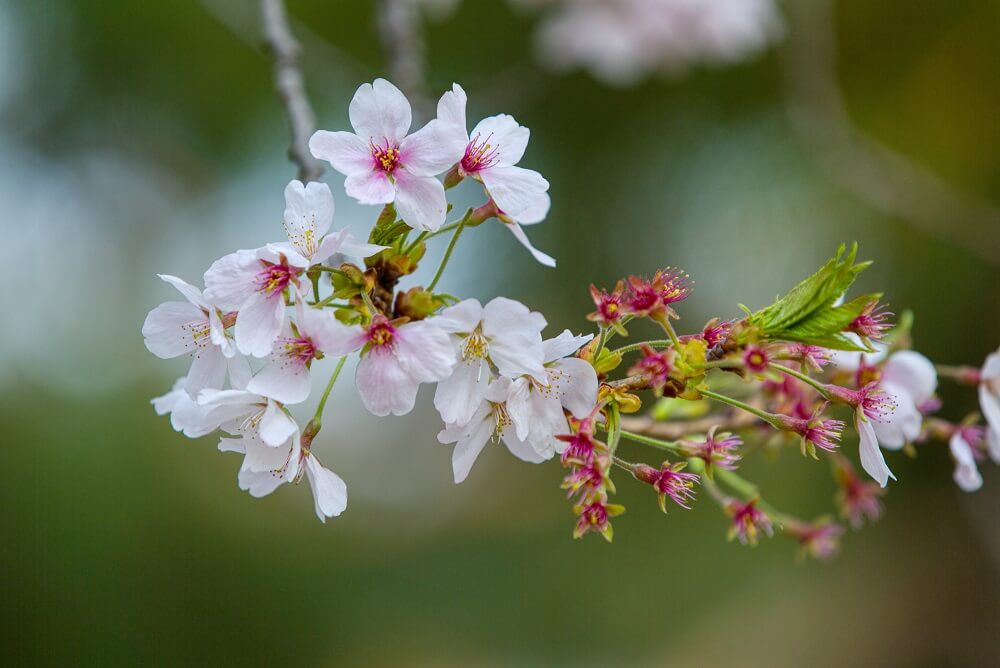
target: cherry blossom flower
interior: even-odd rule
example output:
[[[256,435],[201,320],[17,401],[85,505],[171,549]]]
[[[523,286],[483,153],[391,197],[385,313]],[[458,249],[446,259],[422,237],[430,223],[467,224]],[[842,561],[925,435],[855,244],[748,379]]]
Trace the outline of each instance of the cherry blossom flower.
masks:
[[[543,342],[543,359],[546,379],[543,383],[529,375],[522,375],[513,381],[507,403],[508,412],[514,424],[518,438],[527,441],[543,456],[549,458],[558,445],[557,435],[569,431],[569,426],[563,409],[568,410],[576,419],[584,419],[592,413],[597,402],[598,378],[592,365],[587,361],[571,356],[583,345],[592,339],[592,335],[575,336],[567,329],[559,335]]]
[[[308,480],[313,494],[315,511],[319,520],[325,523],[326,518],[339,516],[347,507],[347,490],[345,482],[335,473],[324,467],[308,448],[302,448],[300,434],[297,430],[278,446],[274,447],[262,442],[257,431],[239,431],[239,438],[223,438],[218,446],[221,451],[245,454],[238,478],[240,488],[258,498],[268,495],[284,483],[299,481],[304,473]]]
[[[886,309],[884,305],[879,305],[877,300],[871,300],[862,311],[848,326],[845,331],[856,334],[865,343],[881,339],[893,325],[889,320],[894,314]]]
[[[836,460],[835,476],[839,486],[837,500],[841,516],[847,520],[853,529],[857,530],[863,526],[865,518],[870,522],[874,522],[881,516],[882,508],[880,497],[884,494],[884,490],[875,483],[862,480],[845,458],[841,457]]]
[[[331,313],[307,307],[299,299],[296,304],[295,324],[285,323],[281,334],[278,338],[267,363],[249,382],[246,389],[286,404],[300,403],[306,399],[311,391],[310,370],[313,361],[322,358],[327,351],[340,348],[344,338],[342,328]]]
[[[800,555],[822,560],[831,559],[839,550],[840,538],[845,531],[842,526],[828,518],[823,518],[814,522],[805,522],[789,518],[784,524],[783,529],[785,534],[799,542]]]
[[[434,403],[446,424],[465,424],[481,404],[493,375],[491,367],[495,367],[500,374],[512,378],[527,375],[542,383],[548,383],[548,373],[544,365],[545,349],[540,335],[547,323],[542,315],[511,299],[499,297],[482,306],[476,299],[468,299],[445,309],[434,319],[438,327],[448,333],[458,362],[453,373],[439,382],[435,394]]]
[[[810,444],[823,450],[831,452],[837,449],[845,424],[842,420],[830,419],[824,419],[822,415],[826,408],[824,404],[808,418],[780,415],[778,419],[781,428],[800,435],[803,445],[803,454],[805,454],[806,444]]]
[[[695,494],[693,486],[700,481],[698,474],[682,472],[688,463],[682,461],[672,464],[668,461],[664,461],[659,470],[644,464],[636,465],[632,470],[632,474],[636,479],[651,485],[656,490],[661,511],[666,513],[666,502],[668,498],[682,508],[690,509],[689,503],[694,500]]]
[[[226,329],[232,322],[234,316],[230,314],[223,315],[210,299],[197,288],[174,276],[168,275],[159,275],[161,279],[172,285],[186,298],[188,302],[166,302],[153,309],[148,315],[142,327],[145,345],[156,356],[164,360],[191,353],[192,363],[184,384],[187,392],[194,398],[200,390],[207,388],[219,389],[224,385],[227,369],[239,375],[249,375],[249,368],[245,359],[238,354]]]
[[[761,510],[757,506],[758,499],[754,498],[746,502],[741,502],[731,498],[723,508],[733,521],[728,534],[729,541],[736,537],[742,545],[757,545],[759,534],[763,533],[770,537],[774,534],[771,519]]]
[[[349,106],[349,114],[354,133],[319,131],[309,140],[310,150],[316,158],[328,161],[334,169],[346,176],[345,188],[348,195],[363,204],[372,205],[394,203],[400,218],[411,227],[433,232],[444,224],[447,208],[444,186],[434,176],[443,172],[461,159],[466,145],[452,127],[438,119],[432,120],[414,134],[408,134],[412,120],[410,103],[399,89],[385,79],[377,79],[371,84],[364,84],[358,88]]]
[[[854,409],[854,426],[859,435],[859,452],[862,465],[866,472],[883,487],[887,486],[888,479],[896,479],[887,465],[879,447],[879,440],[873,425],[883,422],[896,408],[895,399],[890,395],[878,387],[878,383],[873,381],[857,391],[834,385],[826,385],[828,397],[835,401],[849,405]]]
[[[609,519],[623,513],[625,509],[620,505],[607,503],[607,496],[598,495],[598,496],[587,500],[575,505],[573,510],[579,517],[573,533],[574,538],[579,538],[592,531],[601,534],[609,543],[613,539],[613,529]]]
[[[982,435],[962,428],[956,428],[949,440],[949,448],[955,464],[953,479],[960,489],[966,492],[975,492],[982,486],[983,481],[976,462],[975,441],[982,441]]]
[[[628,277],[629,290],[625,303],[627,312],[636,316],[647,316],[659,322],[678,317],[670,305],[682,301],[690,295],[691,289],[688,275],[675,268],[668,267],[656,271],[652,279],[635,276]]]
[[[512,383],[509,378],[501,376],[489,384],[482,399],[473,416],[466,424],[448,424],[438,435],[438,440],[445,444],[455,443],[452,460],[454,477],[456,485],[465,480],[479,455],[490,440],[503,442],[514,456],[529,463],[540,463],[551,457],[551,452],[547,457],[542,455],[524,439],[519,438],[508,411],[506,403],[510,395]]]
[[[451,375],[456,365],[456,354],[449,336],[438,324],[439,318],[430,318],[420,321],[390,320],[379,313],[367,326],[346,325],[334,320],[327,334],[326,354],[341,356],[362,349],[362,358],[358,365],[355,380],[362,402],[369,411],[377,416],[404,415],[413,409],[419,384],[441,381]]]
[[[988,425],[987,436],[988,450],[991,458],[995,463],[1000,463],[1000,352],[995,352],[988,355],[979,374],[979,385],[978,389],[980,408]]]
[[[710,476],[712,469],[716,467],[725,470],[734,470],[741,457],[738,450],[744,443],[739,436],[726,432],[717,433],[717,426],[712,426],[707,434],[699,440],[686,439],[679,442],[682,454],[686,457],[695,457],[700,459],[706,464],[706,471]]]
[[[174,430],[182,433],[189,438],[198,438],[214,431],[220,425],[211,418],[211,408],[200,405],[196,400],[192,399],[186,388],[186,378],[179,378],[175,383],[171,391],[163,395],[154,398],[151,402],[157,415],[169,415],[171,424]]]
[[[764,347],[756,345],[748,345],[745,349],[742,356],[743,361],[747,369],[753,373],[762,373],[766,371],[770,362],[770,357],[768,352]]]
[[[498,211],[498,215],[522,245],[530,251],[537,261],[547,266],[555,266],[555,260],[533,247],[520,225],[536,224],[544,220],[550,207],[549,184],[538,172],[516,166],[525,152],[530,136],[529,129],[519,125],[511,115],[501,114],[484,119],[477,124],[471,134],[467,132],[467,93],[457,84],[453,84],[452,90],[445,93],[438,102],[438,118],[445,123],[466,148],[455,169],[461,177],[468,176],[482,183]]]
[[[757,53],[783,34],[782,21],[773,0],[574,0],[560,2],[556,9],[545,17],[536,35],[536,42],[543,61],[554,69],[584,68],[601,81],[613,85],[630,85],[654,71],[676,72],[700,64],[724,64],[741,61]]]
[[[335,209],[332,193],[326,184],[312,181],[306,185],[297,180],[292,180],[285,188],[286,207],[283,216],[283,223],[289,242],[269,244],[270,248],[278,251],[288,258],[291,265],[306,268],[325,261],[337,252],[362,258],[376,254],[387,247],[361,242],[354,238],[348,228],[329,234]]]
[[[276,448],[282,446],[298,429],[294,420],[286,414],[279,402],[244,389],[213,390],[205,389],[199,394],[198,404],[211,410],[210,414],[215,425],[232,434],[257,434],[262,442],[269,447]]]
[[[603,289],[599,290],[595,285],[591,284],[590,292],[597,310],[587,315],[588,320],[604,325],[616,323],[626,314],[623,310],[624,294],[625,287],[624,282],[619,280],[611,293]]]
[[[664,388],[669,380],[675,354],[672,348],[661,351],[657,351],[647,344],[643,344],[641,349],[642,355],[628,371],[628,375],[637,375],[642,377],[645,384],[658,396],[662,396]]]
[[[923,355],[915,351],[903,350],[892,354],[880,369],[878,387],[893,398],[897,409],[875,423],[874,430],[882,447],[895,450],[916,439],[920,434],[922,422],[921,406],[934,395],[937,385],[937,376],[933,364]]]

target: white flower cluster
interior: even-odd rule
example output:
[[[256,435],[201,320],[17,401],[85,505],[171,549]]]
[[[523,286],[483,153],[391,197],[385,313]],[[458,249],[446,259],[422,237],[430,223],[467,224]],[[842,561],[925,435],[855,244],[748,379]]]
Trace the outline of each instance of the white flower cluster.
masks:
[[[392,246],[358,241],[346,230],[333,231],[334,199],[326,184],[292,181],[285,189],[284,225],[288,240],[232,253],[214,262],[204,275],[204,292],[174,276],[161,275],[187,300],[163,303],[151,311],[141,329],[148,349],[159,358],[191,357],[190,371],[166,394],[152,401],[158,414],[169,414],[174,429],[194,438],[222,429],[219,450],[244,454],[238,485],[258,498],[306,474],[312,488],[318,518],[338,516],[347,506],[345,481],[321,465],[311,449],[328,393],[348,354],[360,354],[355,386],[365,407],[375,415],[403,415],[413,409],[419,384],[438,383],[434,401],[445,423],[440,442],[455,443],[453,462],[456,483],[464,480],[478,455],[490,439],[502,440],[515,456],[532,463],[547,460],[557,451],[557,434],[568,433],[567,412],[581,418],[594,410],[599,381],[591,364],[571,356],[591,338],[564,333],[543,341],[544,317],[513,300],[497,297],[484,306],[472,298],[416,315],[394,313],[391,299],[374,306],[372,288],[363,286],[349,302],[337,301],[336,280],[324,298],[319,275],[346,276],[344,269],[324,265],[336,253],[373,260],[385,252],[411,247],[443,227],[448,206],[441,174],[456,182],[468,176],[482,184],[489,201],[482,208],[502,223],[545,265],[555,261],[531,247],[518,223],[540,223],[549,208],[548,184],[539,173],[516,166],[526,149],[529,132],[507,114],[483,119],[470,134],[466,131],[465,93],[457,84],[440,99],[437,118],[410,135],[411,107],[398,88],[381,79],[359,88],[349,107],[354,133],[317,131],[310,143],[312,152],[346,176],[346,192],[363,204],[385,205],[379,218],[404,229]],[[302,429],[288,408],[309,398],[313,362],[327,356],[342,358],[314,416]],[[423,231],[416,241],[406,239],[410,229]]]
[[[728,64],[741,61],[762,50],[783,32],[783,24],[773,0],[563,0],[551,3],[556,6],[542,19],[537,40],[541,56],[554,67],[565,69],[576,67],[585,68],[598,78],[610,84],[628,84],[656,71],[678,71],[697,64]]]

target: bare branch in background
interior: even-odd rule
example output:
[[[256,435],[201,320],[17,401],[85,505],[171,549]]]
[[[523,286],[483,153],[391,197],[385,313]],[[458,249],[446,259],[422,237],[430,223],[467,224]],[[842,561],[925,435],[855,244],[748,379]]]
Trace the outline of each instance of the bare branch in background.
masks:
[[[753,415],[747,412],[738,411],[726,414],[717,414],[694,420],[682,420],[658,421],[649,416],[639,417],[622,416],[621,427],[627,431],[663,439],[674,440],[697,434],[704,434],[714,427],[724,431],[745,428],[754,424],[759,420]]]
[[[901,219],[930,236],[956,245],[992,264],[1000,266],[1000,208],[954,187],[929,170],[882,144],[852,123],[837,81],[836,68],[837,57],[831,0],[804,0],[786,4],[790,25],[783,60],[788,109],[792,124],[802,140],[811,147],[823,169],[841,186],[884,215]]]
[[[378,0],[376,20],[380,43],[386,58],[389,77],[403,92],[412,104],[416,119],[423,121],[430,117],[431,105],[426,92],[425,70],[426,66],[426,50],[418,4],[412,0]]]
[[[315,117],[306,95],[303,78],[298,62],[301,49],[290,30],[283,0],[261,0],[261,15],[266,43],[273,57],[275,86],[288,118],[291,140],[288,154],[291,161],[298,166],[298,176],[301,181],[306,182],[317,180],[323,172],[323,166],[310,154],[308,142],[315,128]]]

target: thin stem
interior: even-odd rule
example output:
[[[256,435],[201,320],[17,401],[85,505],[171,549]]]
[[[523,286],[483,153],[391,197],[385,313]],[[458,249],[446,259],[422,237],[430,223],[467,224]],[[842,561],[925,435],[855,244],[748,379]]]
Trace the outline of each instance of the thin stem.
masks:
[[[647,345],[653,348],[664,348],[673,345],[673,341],[666,339],[658,339],[656,340],[650,340],[631,344],[623,346],[612,351],[613,354],[624,354],[639,350],[645,345]]]
[[[416,237],[414,241],[407,246],[404,251],[404,254],[408,254],[414,250],[419,243],[423,241],[429,237],[431,233],[426,231],[423,231]]]
[[[370,296],[367,292],[362,291],[360,295],[365,305],[369,311],[372,318],[376,315],[380,313],[374,304]]]
[[[768,365],[774,369],[793,377],[809,385],[815,389],[825,398],[829,399],[828,392],[823,384],[807,375],[786,366],[772,362]]]
[[[326,266],[319,265],[314,268],[320,271],[343,276],[348,277],[347,273],[340,269]]]
[[[743,360],[729,359],[723,359],[719,360],[715,360],[696,365],[697,368],[707,369],[716,368],[739,368],[744,366]]]
[[[621,458],[616,455],[612,455],[612,462],[621,468],[631,472],[635,465]]]
[[[621,436],[635,442],[659,449],[673,452],[677,452],[680,448],[679,444],[654,438],[629,431],[621,430]]]
[[[428,292],[433,292],[445,269],[449,261],[458,239],[462,232],[470,216],[471,216],[474,209],[470,208],[459,222],[446,250],[441,262],[433,279],[427,288]]]
[[[675,331],[672,326],[669,322],[669,320],[666,316],[660,323],[663,329],[665,330],[674,346],[680,349],[680,342],[678,337]]]
[[[715,400],[743,410],[752,414],[767,422],[776,428],[780,428],[776,421],[776,417],[770,413],[757,408],[738,400],[715,392],[707,389],[703,389],[699,392],[705,396]]]
[[[318,404],[312,420],[316,425],[316,431],[318,431],[322,418],[322,414],[325,408],[326,403],[333,387],[346,361],[347,357],[346,355],[340,358],[337,365],[330,378]]]

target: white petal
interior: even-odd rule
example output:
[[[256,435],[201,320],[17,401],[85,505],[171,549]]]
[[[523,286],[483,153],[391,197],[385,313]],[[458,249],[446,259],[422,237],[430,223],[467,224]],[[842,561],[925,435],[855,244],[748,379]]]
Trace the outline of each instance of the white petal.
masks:
[[[324,524],[326,518],[339,516],[347,507],[347,488],[345,483],[338,475],[322,466],[315,457],[310,455],[306,457],[306,474],[309,480],[314,498],[315,510],[318,517]]]
[[[276,471],[283,470],[290,459],[292,447],[291,439],[287,438],[276,446],[267,445],[256,433],[243,433],[243,443],[246,454],[244,467],[253,472]]]
[[[296,424],[281,408],[275,401],[269,400],[258,427],[261,439],[266,446],[277,447],[287,442],[298,429]]]
[[[499,209],[510,217],[516,220],[524,213],[536,210],[540,196],[548,189],[549,184],[538,172],[517,167],[502,167],[498,166],[482,170],[479,174],[487,190]]]
[[[407,172],[417,176],[432,176],[442,173],[461,160],[468,142],[464,127],[434,119],[429,122],[421,129],[405,138],[400,145],[400,164],[404,166]]]
[[[412,116],[410,104],[399,89],[385,79],[377,79],[371,84],[364,84],[358,88],[349,106],[349,114],[351,125],[362,140],[380,143],[387,140],[391,143],[398,143],[406,134],[411,124]]]
[[[531,254],[536,261],[548,267],[556,267],[556,260],[552,257],[534,247],[524,231],[517,223],[504,223],[505,226],[513,235]]]
[[[252,374],[250,365],[248,359],[244,356],[240,354],[236,354],[228,360],[228,369],[230,384],[232,388],[239,390],[244,390],[250,381]]]
[[[859,451],[862,467],[881,487],[886,487],[889,478],[896,479],[888,467],[882,454],[874,431],[871,422],[856,416],[855,425],[860,438]]]
[[[375,348],[359,362],[356,374],[356,386],[363,404],[373,415],[384,416],[391,414],[402,415],[411,411],[414,405],[419,383],[401,367],[396,357],[387,351]]]
[[[314,253],[322,237],[327,234],[331,226],[335,208],[333,196],[326,183],[312,182],[304,186],[299,180],[292,180],[285,188],[286,207],[283,216],[283,223],[290,242],[297,248],[302,255],[308,258]]]
[[[262,368],[252,379],[246,387],[250,391],[286,404],[296,404],[305,401],[308,397],[312,388],[309,371],[306,365],[290,360],[285,359],[273,354],[271,361]]]
[[[480,357],[459,362],[451,376],[438,382],[433,401],[444,422],[462,425],[468,423],[482,402],[492,377],[488,364]]]
[[[960,431],[956,431],[949,440],[949,447],[955,462],[953,478],[959,488],[966,492],[972,492],[981,488],[983,481],[977,466],[971,446],[962,436]]]
[[[523,304],[503,297],[499,297],[490,301],[484,308],[483,332],[489,339],[489,357],[503,375],[514,377],[526,374],[531,376],[542,383],[547,383],[547,377],[543,364],[543,347],[540,333],[546,323],[544,317],[537,313],[531,312]]]
[[[548,339],[543,342],[544,360],[547,363],[566,357],[575,353],[584,345],[594,338],[592,334],[584,335],[574,335],[570,330],[566,329],[554,338]]]
[[[396,355],[402,368],[417,380],[423,382],[437,382],[451,375],[456,363],[456,353],[449,335],[434,325],[434,318],[402,325],[396,332]]]
[[[212,344],[220,349],[226,358],[231,358],[235,356],[237,352],[233,343],[227,335],[225,329],[226,329],[220,317],[217,309],[211,308],[209,314],[210,339]]]
[[[310,338],[316,347],[325,354],[338,357],[352,353],[362,348],[366,341],[365,333],[359,325],[346,325],[335,318],[330,312],[317,309],[307,309],[304,324]]]
[[[520,126],[512,116],[505,114],[501,114],[481,120],[469,135],[478,144],[487,143],[497,148],[497,164],[501,166],[508,166],[517,164],[523,156],[530,137],[530,132],[528,128]]]
[[[186,389],[191,396],[196,397],[204,389],[221,389],[224,383],[228,366],[227,360],[218,347],[208,345],[198,349],[195,354],[186,381]]]
[[[434,317],[434,321],[439,328],[449,333],[471,333],[482,320],[483,316],[483,307],[477,299],[466,299],[441,311],[439,315]]]
[[[597,403],[598,383],[596,372],[591,364],[579,358],[566,358],[556,362],[550,370],[551,382],[554,388],[554,393],[560,397],[561,404],[577,418],[582,419],[590,415]]]
[[[206,311],[211,308],[207,301],[200,290],[194,286],[175,276],[163,274],[158,274],[158,278],[172,285],[192,304]]]
[[[206,298],[223,310],[237,310],[255,290],[255,278],[263,267],[257,257],[257,250],[241,250],[216,260],[205,273],[204,278]]]
[[[260,498],[270,494],[281,485],[286,482],[286,477],[280,473],[267,471],[263,472],[254,472],[242,467],[238,476],[238,482],[240,489],[249,492],[254,498]]]
[[[329,162],[335,170],[344,175],[360,173],[371,170],[374,164],[370,145],[366,139],[352,133],[340,131],[334,132],[321,130],[314,133],[309,141],[309,147],[312,154],[315,158]]]
[[[515,222],[524,225],[529,225],[536,224],[542,221],[546,218],[551,207],[551,196],[546,192],[536,194],[530,205],[517,216]]]
[[[392,203],[396,195],[396,190],[386,174],[380,170],[371,170],[350,175],[345,179],[345,190],[348,196],[356,199],[359,203],[369,205]]]
[[[896,409],[889,415],[880,421],[874,421],[872,425],[878,440],[882,447],[894,450],[901,449],[906,443],[915,441],[921,432],[923,417],[918,408],[906,390],[890,383],[882,382],[880,388],[893,397],[896,402]]]
[[[1000,465],[1000,430],[996,429],[991,426],[987,430],[986,438],[988,453],[993,462]]]
[[[346,255],[364,259],[372,256],[388,248],[388,246],[377,245],[364,242],[358,240],[348,233],[342,240],[338,251]]]
[[[882,375],[883,382],[888,382],[909,392],[915,404],[920,404],[933,396],[937,386],[937,376],[933,363],[920,353],[910,350],[902,350],[891,355],[883,368]]]
[[[469,425],[463,428],[450,425],[439,433],[438,438],[440,442],[446,443],[456,442],[452,459],[454,480],[456,484],[463,482],[467,477],[473,465],[492,434],[493,426],[491,409],[487,406],[482,406]]]
[[[169,414],[172,428],[190,438],[197,438],[205,435],[218,428],[218,424],[208,417],[209,410],[193,400],[184,387],[185,379],[181,378],[174,385],[172,390],[166,394],[155,398],[151,401],[158,416]]]
[[[522,441],[526,440],[531,432],[533,423],[536,418],[535,409],[532,400],[534,393],[530,378],[520,377],[513,381],[506,402],[506,407],[512,423],[517,439]]]
[[[548,455],[538,452],[534,446],[527,442],[523,441],[517,437],[516,431],[509,427],[504,430],[502,436],[502,440],[512,454],[523,461],[530,463],[540,463],[545,461],[550,458],[554,452],[554,449],[550,451]]]
[[[264,357],[270,354],[275,340],[279,334],[284,320],[285,308],[281,293],[270,296],[262,292],[255,292],[239,310],[235,326],[235,340],[240,353],[257,357]]]
[[[1000,352],[995,352],[988,355],[981,370],[981,375],[984,380],[995,379],[1000,379]]]
[[[182,355],[195,349],[196,344],[192,334],[203,331],[207,334],[210,328],[205,313],[198,307],[186,302],[166,302],[153,309],[147,316],[142,328],[142,333],[147,349],[161,359],[168,359]]]
[[[981,410],[987,422],[992,430],[1000,432],[1000,397],[990,392],[986,384],[982,382],[978,389],[979,401]]]
[[[466,115],[467,96],[463,88],[458,83],[453,83],[452,90],[444,93],[440,99],[437,106],[437,118],[446,123],[452,124],[460,128],[464,133],[467,126]],[[468,144],[468,135],[466,132],[465,137],[465,143]]]
[[[447,207],[446,195],[442,184],[437,179],[427,176],[417,176],[399,169],[396,173],[396,187],[395,202],[397,211],[401,219],[413,228],[425,231],[437,231],[445,222]]]
[[[243,437],[235,438],[221,437],[217,447],[219,451],[225,453],[233,452],[234,453],[245,454],[246,452],[243,442]]]

